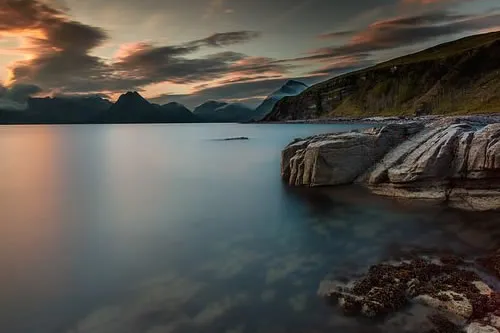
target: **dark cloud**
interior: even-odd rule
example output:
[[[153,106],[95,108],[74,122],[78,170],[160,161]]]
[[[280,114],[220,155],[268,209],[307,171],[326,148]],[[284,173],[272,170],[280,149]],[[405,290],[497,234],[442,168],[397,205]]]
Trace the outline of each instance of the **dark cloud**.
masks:
[[[35,85],[29,84],[18,84],[7,87],[0,85],[0,109],[7,110],[21,110],[26,108],[26,102],[28,98],[41,92],[43,92],[41,88]]]
[[[39,28],[44,25],[47,21],[55,19],[62,14],[59,10],[53,8],[38,0],[2,0],[0,8],[0,31],[6,31],[30,29],[34,29]]]
[[[192,54],[204,47],[218,48],[246,42],[259,37],[260,33],[253,31],[238,31],[214,34],[204,38],[179,45],[157,46],[146,44],[137,44],[125,51],[119,58],[112,62],[106,61],[90,54],[94,49],[107,40],[107,33],[101,29],[68,19],[65,13],[49,6],[40,0],[7,0],[6,5],[0,8],[0,31],[27,31],[29,46],[24,50],[34,55],[31,59],[15,62],[10,69],[13,84],[26,83],[34,83],[57,93],[108,92],[136,89],[148,84],[158,82],[189,83],[215,79],[232,72],[240,72],[245,75],[264,73],[272,70],[284,72],[285,65],[265,65],[247,63],[250,58],[243,54],[226,51],[213,54],[203,57],[193,57]]]
[[[310,72],[307,74],[314,75],[334,76],[358,70],[374,65],[373,61],[362,61],[358,63],[348,64],[333,64],[322,67],[319,69]]]
[[[340,31],[333,32],[322,34],[321,34],[317,37],[320,39],[334,39],[346,37],[354,35],[357,31],[353,30],[342,30]]]
[[[261,36],[261,32],[251,31],[234,31],[236,32],[218,33],[214,34],[208,37],[198,41],[192,43],[200,43],[207,46],[218,47],[223,47],[246,42],[257,38]]]
[[[458,15],[450,13],[446,11],[435,11],[420,15],[399,17],[391,19],[378,21],[372,24],[367,28],[356,33],[347,44],[343,45],[323,48],[315,50],[308,56],[291,60],[299,61],[328,59],[328,58],[354,55],[362,53],[370,53],[376,51],[387,50],[420,43],[428,42],[440,37],[485,29],[497,25],[500,20],[500,14],[480,15],[474,16]]]
[[[4,88],[5,90],[3,97],[10,99],[17,102],[24,102],[30,97],[38,93],[42,92],[41,88],[35,85],[29,84],[17,84],[19,85],[14,85],[8,88]]]
[[[131,46],[123,51],[118,59],[108,62],[91,54],[92,50],[103,43],[108,36],[102,29],[67,19],[64,13],[50,7],[38,0],[23,0],[17,1],[9,0],[13,5],[3,9],[0,17],[8,17],[25,18],[1,23],[3,29],[13,31],[21,29],[34,31],[33,36],[29,37],[30,46],[25,50],[34,54],[33,59],[16,62],[11,68],[12,83],[35,83],[55,92],[68,94],[86,92],[110,92],[134,89],[138,90],[145,85],[158,82],[191,83],[216,79],[233,72],[237,72],[241,75],[263,74],[269,71],[285,72],[286,65],[273,64],[269,61],[263,63],[249,62],[252,58],[240,53],[225,51],[202,57],[192,57],[193,53],[203,48],[218,48],[246,42],[259,37],[260,33],[253,31],[238,31],[214,34],[205,38],[178,45],[156,46],[150,44],[140,43]]]

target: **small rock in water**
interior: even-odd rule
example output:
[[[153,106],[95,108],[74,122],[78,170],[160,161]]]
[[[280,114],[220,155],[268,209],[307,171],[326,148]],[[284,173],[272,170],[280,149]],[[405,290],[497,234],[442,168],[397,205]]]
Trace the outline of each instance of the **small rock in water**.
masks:
[[[216,141],[230,141],[245,140],[249,140],[249,138],[247,137],[230,137],[228,138],[220,139],[216,139]]]

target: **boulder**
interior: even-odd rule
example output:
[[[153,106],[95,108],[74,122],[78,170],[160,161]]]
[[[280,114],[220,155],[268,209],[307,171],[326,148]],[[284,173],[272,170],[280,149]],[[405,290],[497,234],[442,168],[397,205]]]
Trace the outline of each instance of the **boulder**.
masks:
[[[391,124],[380,128],[376,128],[361,132],[356,131],[317,136],[294,142],[285,148],[282,154],[281,175],[290,185],[301,186],[316,186],[350,184],[358,177],[378,161],[392,148],[423,128],[421,123],[411,122],[402,124]]]

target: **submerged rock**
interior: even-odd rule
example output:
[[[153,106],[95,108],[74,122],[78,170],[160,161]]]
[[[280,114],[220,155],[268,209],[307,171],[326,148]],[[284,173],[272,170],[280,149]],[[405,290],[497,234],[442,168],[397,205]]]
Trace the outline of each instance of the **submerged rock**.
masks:
[[[322,282],[320,290],[322,295],[331,300],[337,299],[338,303],[346,314],[358,314],[370,317],[388,314],[399,310],[408,304],[413,303],[423,304],[459,321],[485,318],[490,314],[494,314],[497,309],[497,295],[481,278],[477,273],[468,267],[444,263],[439,260],[432,260],[419,258],[395,263],[383,263],[372,266],[364,276],[347,284]]]
[[[463,118],[444,118],[425,125],[418,122],[395,123],[361,132],[352,132],[321,135],[295,141],[282,151],[281,175],[291,186],[317,186],[346,184],[357,182],[364,184],[377,194],[395,197],[439,200],[455,207],[471,210],[485,210],[500,209],[500,123],[487,123],[488,118],[467,117]]]
[[[425,307],[428,311],[417,310],[413,315],[419,313],[423,317],[418,319],[422,324],[421,331],[430,333],[449,332],[494,333],[500,331],[500,293],[493,290],[485,279],[489,279],[470,261],[452,260],[448,257],[421,257],[412,255],[399,261],[385,262],[371,266],[365,274],[345,283],[327,280],[321,282],[318,294],[333,304],[337,303],[346,315],[358,315],[372,318],[383,316],[386,322],[400,318],[404,314]]]
[[[492,274],[499,278],[500,278],[500,250],[499,250],[494,253],[488,255],[477,259],[478,264],[479,264],[489,271]]]
[[[498,333],[499,331],[495,328],[489,325],[484,325],[480,323],[476,322],[474,322],[467,326],[465,332],[468,333]]]

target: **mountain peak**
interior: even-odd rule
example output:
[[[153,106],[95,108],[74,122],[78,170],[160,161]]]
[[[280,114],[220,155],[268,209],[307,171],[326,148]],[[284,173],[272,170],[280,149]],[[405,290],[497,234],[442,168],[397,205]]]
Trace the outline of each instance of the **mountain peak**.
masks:
[[[136,91],[129,91],[124,94],[121,95],[118,99],[116,103],[118,104],[125,103],[135,103],[150,104],[149,102]]]
[[[308,87],[307,85],[301,82],[296,80],[291,79],[287,81],[284,85],[285,86],[293,86],[298,85],[306,87]]]
[[[126,93],[121,95],[120,97],[139,97],[143,98],[142,97],[137,91],[127,91]]]

